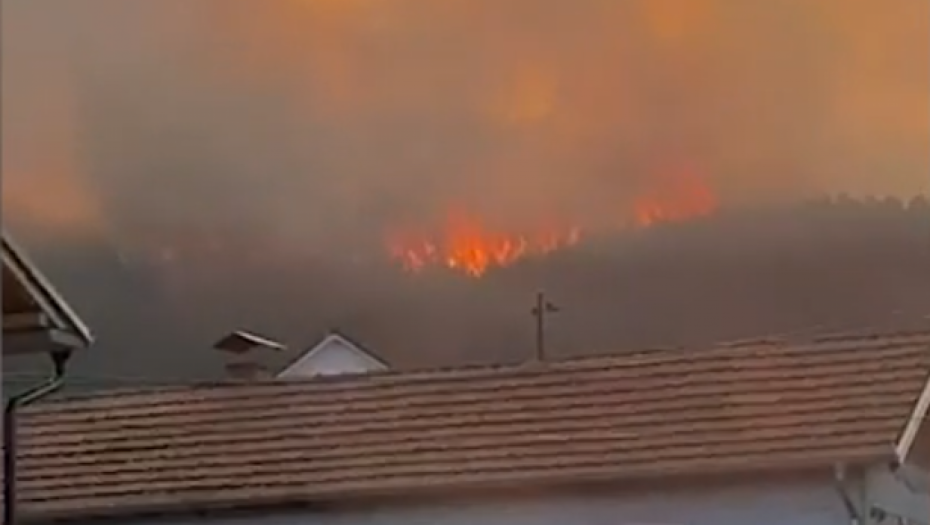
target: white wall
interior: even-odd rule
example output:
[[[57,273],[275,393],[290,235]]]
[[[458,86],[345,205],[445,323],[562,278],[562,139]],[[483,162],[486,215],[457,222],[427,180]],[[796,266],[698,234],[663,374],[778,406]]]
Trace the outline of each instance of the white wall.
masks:
[[[259,516],[218,519],[209,524],[192,520],[174,520],[167,525],[346,525],[849,525],[850,521],[838,496],[829,484],[820,485],[768,487],[764,490],[748,488],[719,489],[700,493],[670,495],[658,494],[639,494],[635,498],[615,496],[580,497],[540,497],[506,502],[458,504],[434,504],[417,507],[372,509],[338,513],[276,515],[266,512]],[[128,525],[148,525],[138,523]]]

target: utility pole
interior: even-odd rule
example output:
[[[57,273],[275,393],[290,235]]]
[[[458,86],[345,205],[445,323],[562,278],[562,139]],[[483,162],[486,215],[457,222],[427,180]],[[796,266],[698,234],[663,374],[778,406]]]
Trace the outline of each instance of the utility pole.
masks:
[[[547,299],[543,291],[538,291],[536,298],[536,303],[531,312],[536,319],[536,356],[537,361],[541,362],[545,361],[545,328],[546,314],[559,312],[559,308]]]

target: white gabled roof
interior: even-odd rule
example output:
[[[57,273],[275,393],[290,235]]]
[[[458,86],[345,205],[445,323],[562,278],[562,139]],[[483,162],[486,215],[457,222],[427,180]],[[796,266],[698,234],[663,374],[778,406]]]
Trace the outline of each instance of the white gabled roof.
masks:
[[[372,369],[376,371],[388,370],[389,364],[376,354],[338,331],[332,330],[324,338],[280,372],[277,377],[282,379],[303,377],[307,376],[306,371],[319,356],[323,352],[335,346],[358,356],[371,365]]]
[[[4,292],[4,332],[10,326],[15,326],[14,330],[28,330],[35,331],[58,330],[76,338],[79,346],[88,347],[93,341],[93,336],[90,330],[46,278],[29,259],[21,249],[5,231],[2,235],[2,266],[5,275],[9,275],[12,279],[4,279],[4,286],[12,285],[16,287],[9,296]],[[7,304],[6,297],[26,297],[26,303],[14,305]],[[24,322],[6,315],[9,307],[20,310],[13,315],[23,315]]]

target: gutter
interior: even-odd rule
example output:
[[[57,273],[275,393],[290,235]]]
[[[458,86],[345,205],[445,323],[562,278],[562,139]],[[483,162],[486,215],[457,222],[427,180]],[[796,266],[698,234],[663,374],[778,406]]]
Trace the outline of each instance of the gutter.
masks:
[[[850,525],[863,525],[862,514],[856,503],[851,496],[848,484],[847,471],[847,465],[843,464],[837,464],[834,468],[834,479],[836,489],[845,508],[850,520]]]
[[[4,406],[3,422],[3,525],[15,525],[16,520],[17,500],[16,484],[17,478],[17,413],[18,409],[36,402],[57,391],[63,386],[66,365],[71,355],[71,350],[58,349],[51,352],[52,366],[52,373],[45,381],[9,398]]]

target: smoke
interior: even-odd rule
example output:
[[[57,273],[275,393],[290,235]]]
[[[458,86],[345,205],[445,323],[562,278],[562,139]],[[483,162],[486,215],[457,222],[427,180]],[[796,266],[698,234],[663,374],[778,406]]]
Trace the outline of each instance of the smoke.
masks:
[[[376,241],[392,224],[437,222],[452,205],[496,221],[519,226],[557,218],[592,225],[616,224],[633,198],[664,172],[687,163],[729,204],[799,198],[821,192],[907,195],[927,190],[930,9],[925,1],[786,0],[777,2],[717,0],[273,0],[161,0],[143,3],[120,0],[7,0],[2,9],[4,218],[33,235],[105,238],[123,247],[178,242],[198,231],[208,237],[228,233],[306,250],[345,249]]]

